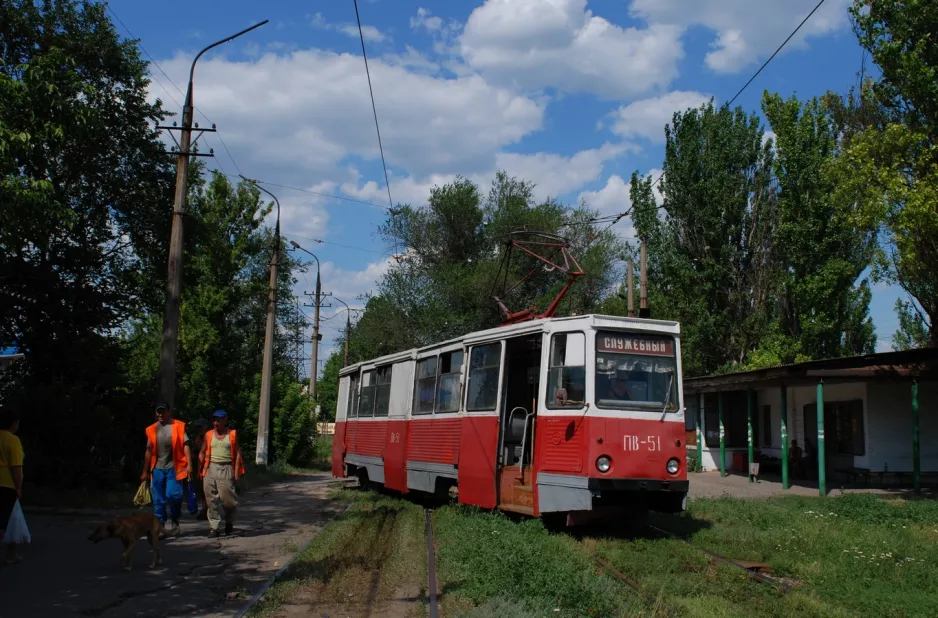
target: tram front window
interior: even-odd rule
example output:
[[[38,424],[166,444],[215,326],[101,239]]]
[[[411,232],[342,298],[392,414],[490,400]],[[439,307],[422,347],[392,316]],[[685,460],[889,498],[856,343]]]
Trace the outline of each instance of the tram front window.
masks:
[[[609,332],[597,333],[596,346],[596,392],[599,407],[613,408],[620,407],[654,407],[672,410],[677,408],[677,377],[673,338],[667,336]]]

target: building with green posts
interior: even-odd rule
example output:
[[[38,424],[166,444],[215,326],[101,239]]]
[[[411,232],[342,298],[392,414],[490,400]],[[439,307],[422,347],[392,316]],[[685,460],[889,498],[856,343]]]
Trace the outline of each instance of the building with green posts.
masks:
[[[791,484],[816,486],[824,496],[829,488],[845,485],[913,487],[918,490],[924,484],[938,484],[938,349],[932,348],[790,364],[750,371],[685,379],[683,384],[689,455],[699,461],[703,471],[719,471],[723,474],[750,474],[750,481],[762,477],[780,477],[786,490]]]

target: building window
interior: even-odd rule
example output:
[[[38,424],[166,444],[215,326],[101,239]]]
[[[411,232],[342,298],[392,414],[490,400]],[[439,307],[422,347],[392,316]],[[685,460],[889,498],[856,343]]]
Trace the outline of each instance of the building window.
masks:
[[[865,455],[865,430],[863,420],[863,400],[853,400],[841,402],[825,402],[824,409],[825,441],[826,453],[838,455],[859,456]],[[805,429],[807,446],[815,453],[817,449],[817,425],[816,404],[808,404],[804,406]]]
[[[360,381],[360,375],[357,373],[350,377],[348,403],[347,414],[347,418],[356,418],[358,415],[359,387]]]
[[[496,409],[501,356],[501,342],[483,346],[473,347],[470,357],[469,378],[466,411],[490,411]]]
[[[375,369],[375,389],[374,393],[375,402],[373,415],[376,417],[387,417],[389,413],[392,368],[391,364]]]
[[[772,447],[771,432],[771,406],[765,405],[762,409],[762,427],[763,439],[762,443],[764,447]]]
[[[460,382],[463,360],[463,350],[458,350],[452,352],[441,354],[439,358],[439,378],[437,382],[436,403],[435,413],[458,412],[461,391]]]
[[[430,414],[433,412],[436,383],[438,357],[434,357],[426,358],[418,361],[416,366],[415,389],[413,411],[414,415]]]
[[[747,446],[748,442],[747,417],[747,399],[748,393],[744,391],[728,391],[722,393],[723,399],[723,422],[725,447],[730,448],[742,448]],[[721,393],[707,393],[705,397],[705,405],[704,409],[706,434],[705,441],[707,447],[716,448],[720,447],[719,429],[719,412],[718,401]],[[757,445],[758,425],[754,422],[753,433],[753,440]]]
[[[547,407],[551,409],[570,408],[581,408],[585,402],[585,335],[581,333],[560,333],[552,336],[551,341],[550,362],[547,391]]]

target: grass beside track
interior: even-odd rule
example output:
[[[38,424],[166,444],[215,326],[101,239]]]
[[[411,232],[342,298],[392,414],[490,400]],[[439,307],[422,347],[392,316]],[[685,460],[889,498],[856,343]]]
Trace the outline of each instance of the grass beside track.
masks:
[[[359,490],[338,489],[333,492],[335,500],[350,504],[350,508],[331,522],[294,561],[281,577],[274,583],[248,615],[254,617],[377,615],[398,618],[426,616],[427,593],[425,520],[422,507],[410,502]]]
[[[690,503],[688,512],[678,516],[649,515],[649,523],[689,538],[694,544],[730,558],[768,563],[777,577],[798,579],[800,584],[787,593],[774,584],[755,581],[740,569],[712,561],[706,554],[675,539],[659,537],[638,522],[571,534],[549,533],[538,519],[522,519],[454,504],[436,508],[433,516],[441,610],[444,618],[530,618],[547,616],[596,617],[686,616],[708,618],[739,617],[879,617],[896,618],[938,616],[938,557],[933,550],[938,539],[938,501],[889,499],[868,495],[851,495],[827,499],[791,496],[762,500],[700,499]],[[349,511],[329,525],[270,591],[252,615],[293,616],[288,610],[347,610],[351,616],[365,608],[381,608],[381,616],[419,616],[426,611],[426,554],[422,507],[412,502],[356,490],[342,490],[336,498],[353,504]],[[592,562],[596,554],[645,588],[640,596]],[[396,612],[382,607],[387,603],[399,603]]]

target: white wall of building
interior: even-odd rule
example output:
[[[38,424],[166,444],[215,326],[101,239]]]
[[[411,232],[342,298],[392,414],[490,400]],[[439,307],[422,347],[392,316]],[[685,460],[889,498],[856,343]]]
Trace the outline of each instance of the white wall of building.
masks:
[[[853,466],[880,471],[887,464],[890,471],[912,471],[912,433],[911,386],[908,382],[895,384],[872,382],[824,384],[824,398],[826,403],[844,401],[859,400],[863,401],[863,415],[865,455],[852,457]],[[759,438],[755,448],[768,456],[781,457],[780,417],[781,413],[781,388],[757,389],[753,423],[759,427]],[[938,471],[938,383],[924,383],[919,385],[921,471]],[[804,405],[816,404],[816,386],[787,387],[789,442],[794,439],[804,450],[806,434],[816,446],[814,428],[805,428]],[[702,446],[702,466],[705,471],[719,470],[719,447],[706,447],[706,415],[701,414],[700,438]],[[763,447],[762,437],[765,431],[762,406],[771,406],[770,447]],[[726,468],[730,470],[733,452],[746,451],[746,448],[726,448]],[[839,456],[846,464],[850,456]],[[697,446],[689,446],[690,450],[695,451]]]
[[[911,388],[910,384],[885,384],[871,383],[868,388],[869,398],[869,410],[873,411],[867,425],[867,467],[872,470],[882,470],[886,464],[889,471],[913,471],[912,452],[912,429]],[[919,384],[920,452],[922,471],[938,471],[938,384],[932,383]]]

